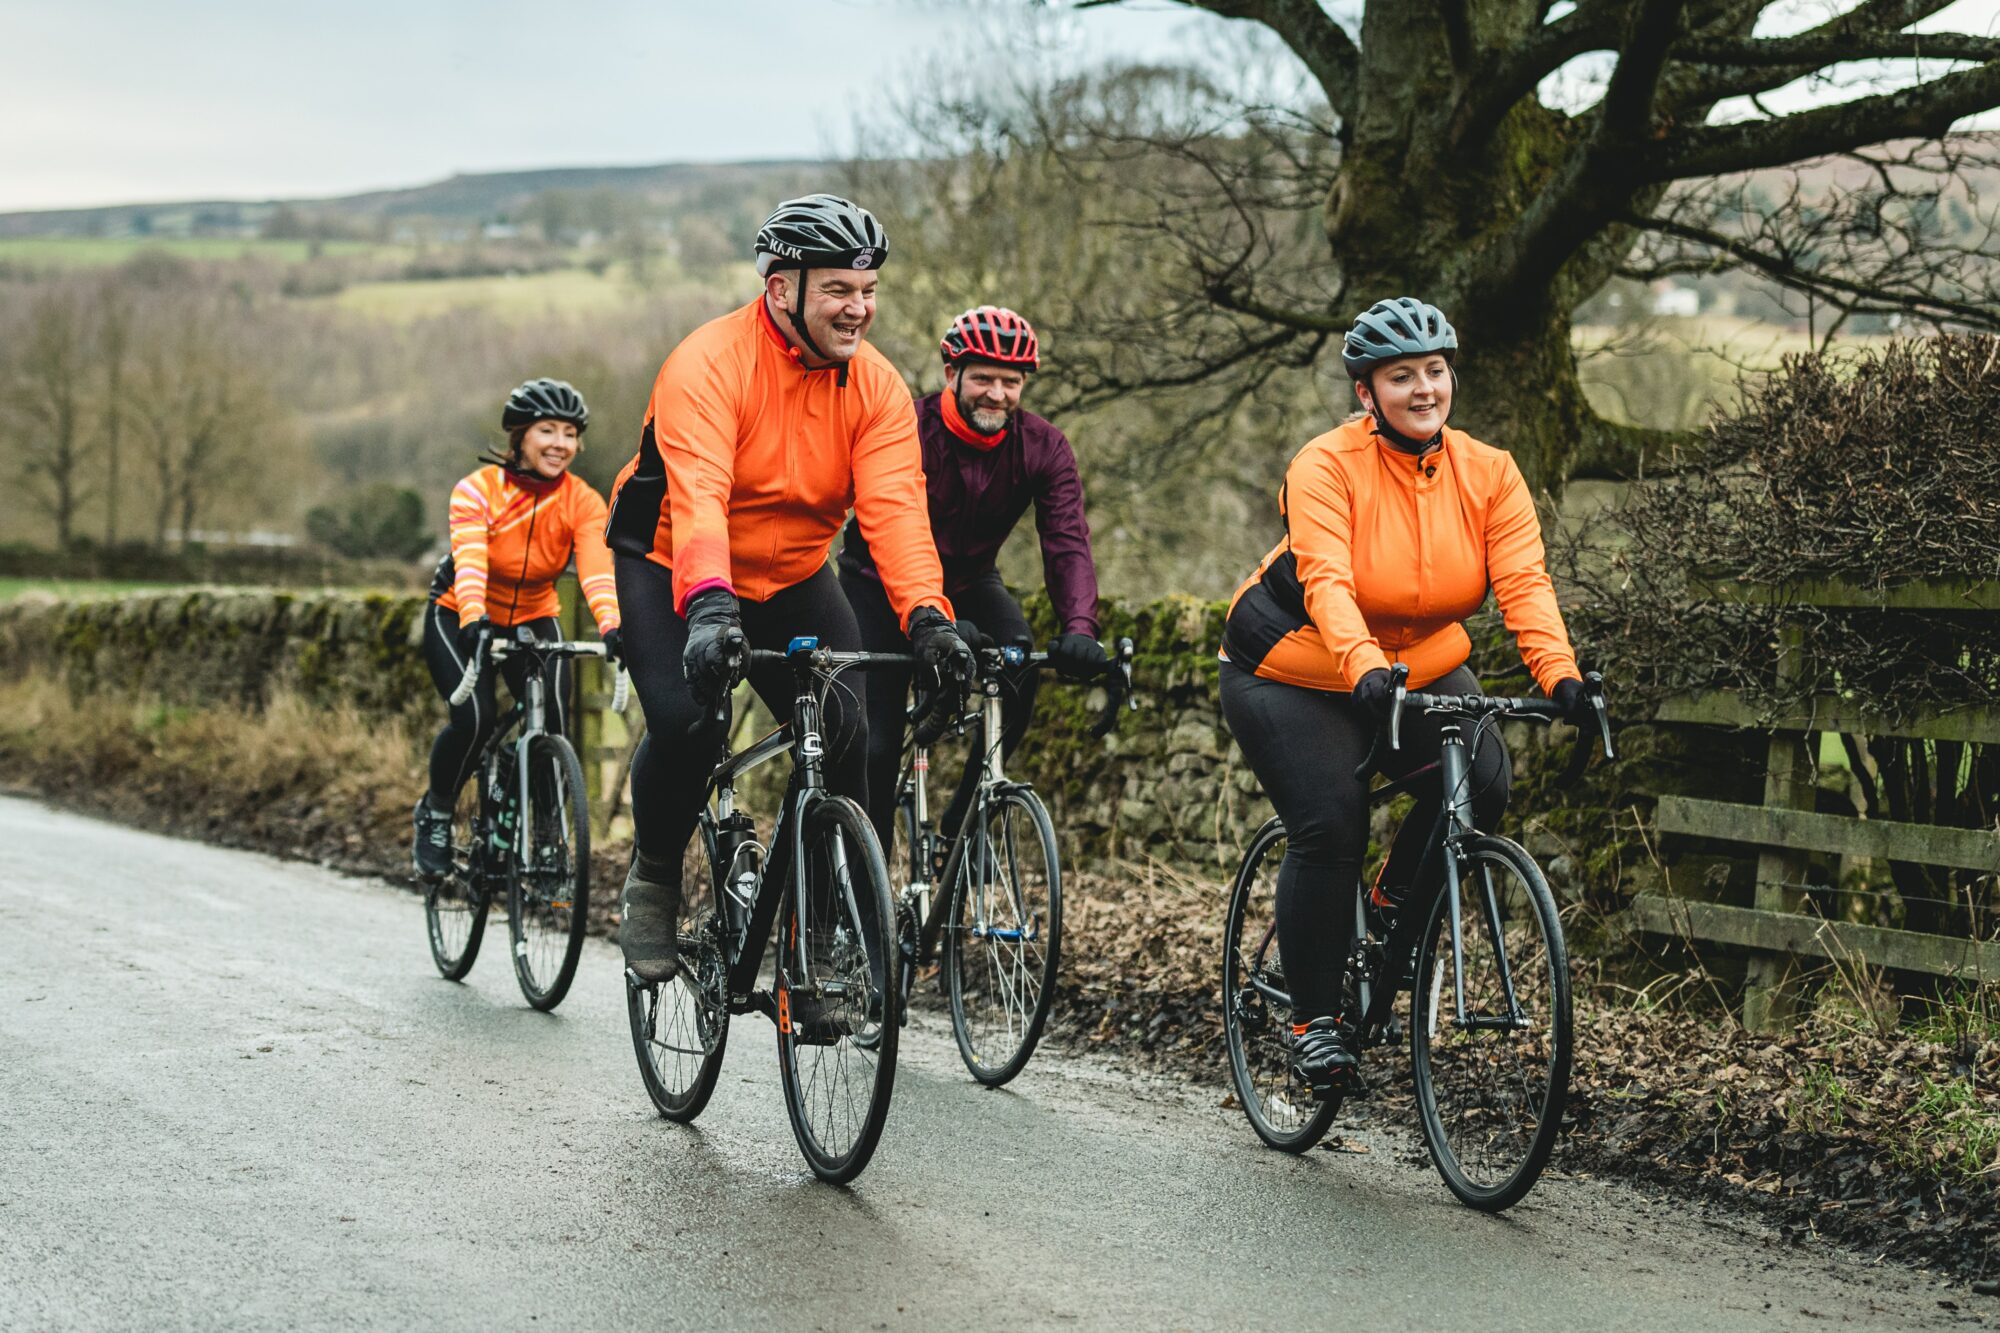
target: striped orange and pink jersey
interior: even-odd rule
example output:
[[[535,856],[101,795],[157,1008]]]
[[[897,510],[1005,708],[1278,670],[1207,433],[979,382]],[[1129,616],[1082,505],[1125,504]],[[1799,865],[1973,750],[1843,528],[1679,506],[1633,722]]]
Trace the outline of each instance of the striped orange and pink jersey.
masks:
[[[592,487],[570,472],[552,483],[524,482],[499,466],[486,466],[462,479],[454,489],[449,506],[451,582],[436,598],[440,607],[457,612],[461,625],[488,616],[500,627],[558,614],[559,606],[555,582],[574,557],[583,596],[602,634],[620,623],[610,551],[604,541],[606,502]]]

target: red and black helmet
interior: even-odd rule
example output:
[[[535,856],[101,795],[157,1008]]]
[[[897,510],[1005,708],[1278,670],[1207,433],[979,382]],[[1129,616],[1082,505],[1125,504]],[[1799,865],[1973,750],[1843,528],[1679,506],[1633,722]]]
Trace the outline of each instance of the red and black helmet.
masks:
[[[1029,371],[1039,367],[1038,339],[1033,328],[1023,317],[1011,310],[993,305],[980,305],[959,315],[951,323],[940,343],[943,362],[954,366],[974,360]]]

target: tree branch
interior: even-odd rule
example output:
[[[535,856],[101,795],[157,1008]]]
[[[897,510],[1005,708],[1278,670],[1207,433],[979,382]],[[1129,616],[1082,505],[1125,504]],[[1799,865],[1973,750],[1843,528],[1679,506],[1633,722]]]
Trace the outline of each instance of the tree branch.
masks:
[[[1628,225],[1712,249],[1762,273],[1782,285],[1799,291],[1835,293],[1870,303],[1871,311],[1898,310],[1930,317],[1954,319],[1978,328],[2000,331],[2000,315],[1990,306],[1959,301],[1922,292],[1900,293],[1807,268],[1786,257],[1769,253],[1740,239],[1674,219],[1633,216],[1623,219]]]
[[[1328,102],[1343,121],[1351,120],[1357,107],[1360,51],[1344,29],[1314,0],[1178,0],[1182,4],[1227,18],[1249,20],[1269,28],[1307,66]],[[1117,3],[1117,0],[1097,0],[1101,3]]]
[[[1948,7],[1954,0],[1867,0],[1863,4],[1816,27],[1788,37],[1753,40],[1744,32],[1711,34],[1677,47],[1673,55],[1678,64],[1694,67],[1680,89],[1682,104],[1711,103],[1726,97],[1754,95],[1809,76],[1825,65],[1864,57],[1839,54],[1864,42],[1892,43],[1900,37],[1916,37],[1899,30]],[[1761,52],[1776,56],[1789,46],[1797,55],[1797,60],[1763,59]],[[1960,34],[1928,34],[1925,39],[1956,37]],[[1807,53],[1812,51],[1818,58],[1808,60]]]
[[[2000,104],[2000,59],[1972,69],[1954,72],[1916,87],[1770,120],[1685,130],[1643,153],[1635,165],[1646,180],[1668,180],[1730,173],[1780,165],[1900,138],[1940,139],[1957,120]]]
[[[1470,18],[1467,6],[1468,0],[1439,0],[1439,10],[1445,32],[1448,51],[1455,72],[1461,79],[1471,71],[1474,57]]]
[[[1809,72],[1832,64],[1878,59],[1924,59],[1988,61],[2000,55],[2000,39],[1957,33],[1906,33],[1875,31],[1830,37],[1803,36],[1752,40],[1699,40],[1680,43],[1673,51],[1675,59],[1697,64],[1747,67],[1796,66]]]
[[[1634,9],[1624,37],[1621,56],[1616,65],[1601,108],[1597,136],[1605,142],[1646,138],[1651,126],[1655,99],[1684,10],[1684,0],[1641,0]]]
[[[1507,110],[1534,90],[1541,80],[1571,60],[1591,50],[1615,48],[1624,9],[1608,0],[1586,0],[1554,23],[1546,23],[1510,51],[1497,53],[1471,82],[1455,113],[1447,136],[1450,143],[1462,147],[1493,131]]]

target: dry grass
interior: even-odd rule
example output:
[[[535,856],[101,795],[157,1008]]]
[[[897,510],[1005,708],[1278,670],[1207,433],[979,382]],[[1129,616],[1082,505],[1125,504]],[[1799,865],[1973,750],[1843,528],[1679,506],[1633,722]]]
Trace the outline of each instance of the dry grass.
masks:
[[[395,874],[403,864],[408,808],[420,788],[426,739],[404,724],[363,717],[351,709],[324,710],[285,696],[260,713],[221,709],[188,709],[107,696],[76,696],[48,678],[33,675],[0,685],[0,779],[61,802],[176,833],[318,860],[350,869]]]

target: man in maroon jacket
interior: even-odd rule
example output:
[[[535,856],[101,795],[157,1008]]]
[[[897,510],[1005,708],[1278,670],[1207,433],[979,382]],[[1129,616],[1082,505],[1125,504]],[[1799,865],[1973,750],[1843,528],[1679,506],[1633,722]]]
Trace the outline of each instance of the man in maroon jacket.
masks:
[[[1054,666],[1071,679],[1089,679],[1108,666],[1098,640],[1097,583],[1074,450],[1062,432],[1039,416],[1018,409],[1028,374],[1039,365],[1037,337],[1026,320],[1009,310],[985,304],[957,316],[941,341],[946,387],[916,403],[932,530],[943,568],[946,592],[960,618],[998,645],[1033,643],[1022,607],[1003,585],[995,564],[1002,545],[1030,504],[1035,510],[1046,584],[1061,631],[1048,650]],[[867,693],[869,813],[886,854],[890,854],[907,685],[886,671],[871,672]],[[857,616],[866,650],[891,652],[907,651],[869,550],[852,518],[838,560],[840,582]],[[1003,681],[1003,754],[1012,754],[1029,724],[1036,691],[1036,672],[1023,669]],[[970,790],[962,787],[941,827],[955,831]]]

